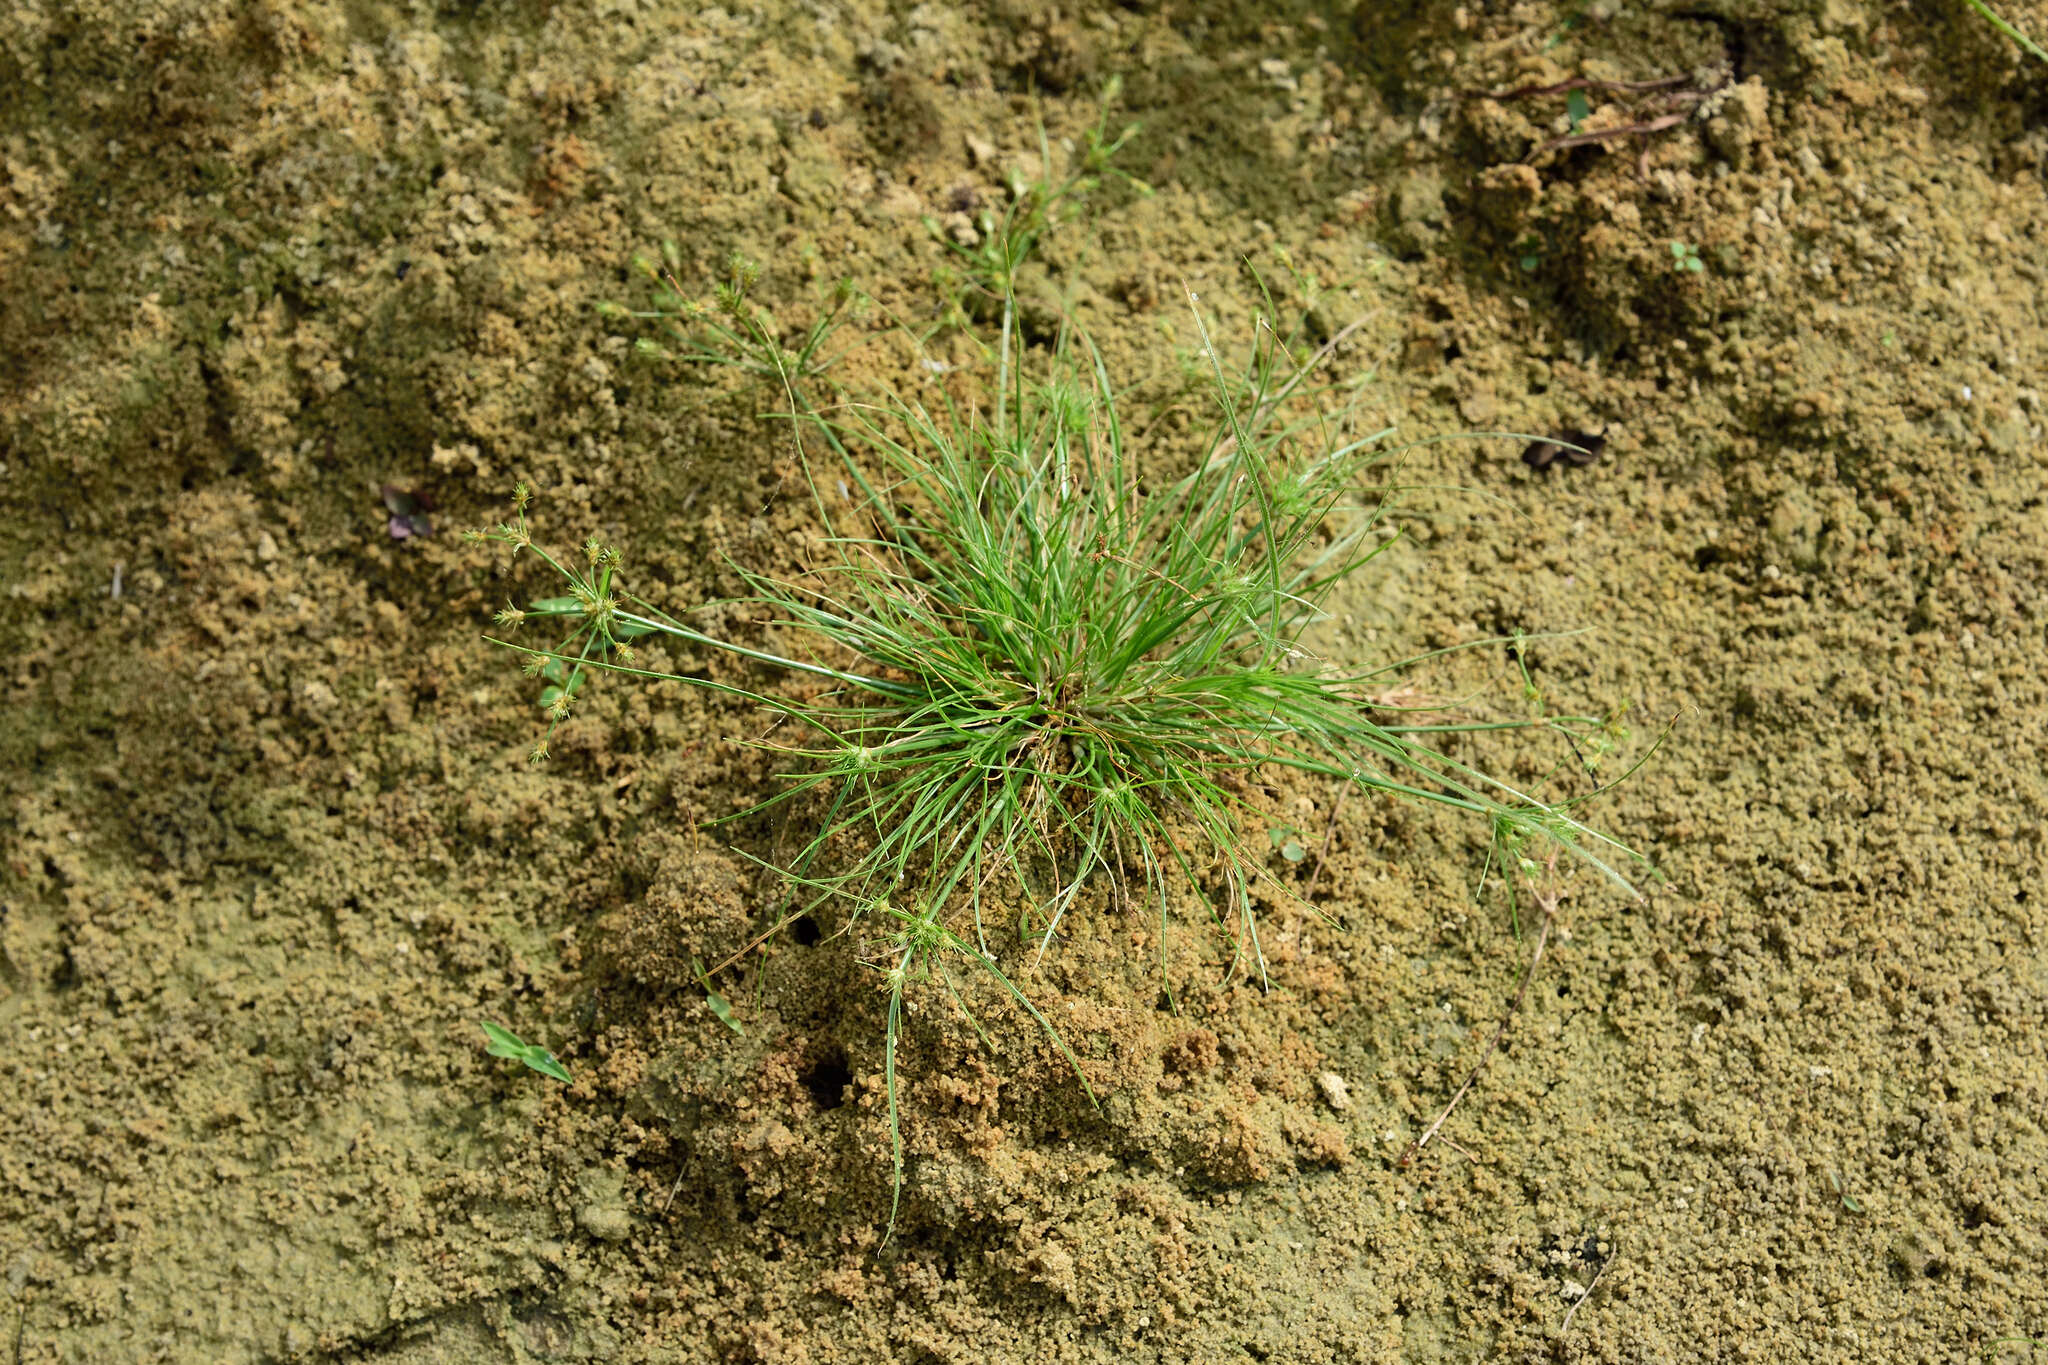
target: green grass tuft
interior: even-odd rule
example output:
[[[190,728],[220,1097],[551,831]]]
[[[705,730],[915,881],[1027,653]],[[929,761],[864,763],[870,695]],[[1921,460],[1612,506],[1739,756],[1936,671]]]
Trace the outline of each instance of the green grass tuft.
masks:
[[[1600,720],[1542,715],[1492,724],[1405,712],[1390,699],[1396,665],[1354,671],[1312,657],[1300,640],[1331,594],[1394,543],[1379,475],[1389,431],[1354,432],[1352,407],[1321,392],[1268,327],[1243,370],[1227,374],[1195,299],[1189,299],[1213,381],[1216,423],[1201,456],[1175,474],[1139,459],[1103,357],[1074,330],[1032,353],[1018,332],[1014,270],[1063,191],[1050,185],[1018,194],[1015,239],[987,249],[987,284],[1001,289],[991,387],[981,403],[931,407],[897,394],[864,403],[835,387],[820,360],[830,325],[812,328],[793,349],[746,294],[755,272],[737,263],[715,302],[685,316],[717,320],[696,354],[768,380],[780,390],[824,533],[820,562],[788,579],[739,566],[749,604],[775,621],[761,646],[708,634],[624,589],[617,550],[592,542],[577,561],[534,545],[521,496],[514,520],[481,535],[539,556],[567,589],[500,619],[556,627],[552,645],[512,644],[550,675],[551,736],[589,669],[689,682],[763,705],[792,723],[784,788],[741,814],[812,800],[824,813],[784,872],[796,893],[771,933],[828,900],[863,934],[888,991],[884,1070],[894,1172],[892,1233],[904,1178],[895,1070],[907,987],[937,979],[966,1012],[947,965],[984,972],[1033,1020],[1094,1097],[1081,1061],[1013,980],[1091,896],[1156,912],[1164,987],[1173,908],[1186,896],[1224,936],[1232,975],[1267,976],[1253,894],[1271,851],[1249,794],[1261,769],[1287,768],[1473,814],[1519,867],[1563,850],[1627,888],[1614,863],[1628,851],[1554,803],[1448,756],[1434,746],[1448,732],[1538,726],[1593,737]],[[716,648],[806,683],[788,692],[745,688],[638,667],[632,642],[645,636]]]

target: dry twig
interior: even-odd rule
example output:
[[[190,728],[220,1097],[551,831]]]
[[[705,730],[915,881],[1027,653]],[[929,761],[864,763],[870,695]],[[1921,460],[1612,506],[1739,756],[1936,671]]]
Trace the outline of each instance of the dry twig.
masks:
[[[1533,898],[1543,913],[1541,926],[1529,964],[1515,996],[1504,1014],[1487,1048],[1444,1109],[1426,1131],[1403,1154],[1397,1164],[1406,1167],[1437,1134],[1466,1093],[1470,1090],[1500,1048],[1512,1022],[1526,999],[1529,987],[1541,962],[1553,923],[1557,904],[1563,893],[1556,889],[1535,893]]]
[[[1592,1296],[1606,1268],[1614,1260],[1611,1251],[1607,1258],[1601,1261],[1590,1283],[1568,1311],[1560,1329],[1560,1336],[1569,1331],[1572,1319],[1580,1307],[1584,1305]]]
[[[1609,141],[1633,135],[1647,135],[1674,127],[1683,122],[1691,115],[1686,112],[1668,114],[1642,122],[1563,136],[1542,143],[1532,152],[1532,156],[1554,150]]]
[[[1311,875],[1301,894],[1301,898],[1305,903],[1317,885],[1332,843],[1337,823],[1351,785],[1347,782],[1340,786],[1337,798],[1333,806]]]
[[[1645,81],[1606,81],[1583,78],[1569,80],[1546,86],[1525,86],[1502,92],[1468,91],[1466,97],[1492,100],[1501,102],[1556,94],[1582,89],[1592,89],[1610,93],[1636,93],[1683,86],[1692,78],[1688,73]]]
[[[1653,107],[1661,103],[1667,112],[1619,126],[1572,132],[1542,142],[1529,153],[1530,159],[1558,150],[1634,137],[1643,139],[1686,122],[1703,102],[1726,86],[1731,76],[1725,68],[1714,76],[1700,77],[1690,73],[1643,81],[1604,81],[1581,78],[1544,86],[1525,86],[1502,92],[1466,91],[1467,98],[1506,102],[1590,89],[1612,95],[1652,94],[1657,98],[1643,102]],[[1639,159],[1646,174],[1648,145],[1645,140]],[[1692,84],[1696,79],[1709,80],[1711,84]],[[1641,112],[1641,105],[1629,112]]]

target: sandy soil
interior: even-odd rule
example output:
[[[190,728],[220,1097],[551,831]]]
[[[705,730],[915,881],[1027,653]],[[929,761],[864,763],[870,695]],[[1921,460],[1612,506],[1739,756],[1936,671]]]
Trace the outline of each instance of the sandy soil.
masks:
[[[2048,1333],[2048,445],[2042,441],[2048,64],[2032,63],[1960,3],[1337,5],[642,3],[28,0],[0,16],[0,762],[8,776],[0,835],[0,1349],[19,1362],[2025,1360]],[[732,589],[724,560],[773,567],[812,529],[757,397],[636,355],[596,301],[635,298],[631,255],[673,237],[694,288],[736,247],[767,262],[766,301],[795,322],[843,275],[877,299],[853,364],[878,383],[919,385],[886,324],[930,324],[942,232],[1037,155],[1088,126],[1110,75],[1142,130],[1126,160],[1158,193],[1110,195],[1048,247],[1046,274],[1123,375],[1166,394],[1191,345],[1183,284],[1249,337],[1259,268],[1313,331],[1370,319],[1338,357],[1405,433],[1604,431],[1595,465],[1527,469],[1517,440],[1429,445],[1410,469],[1464,492],[1419,503],[1409,538],[1317,637],[1331,654],[1371,661],[1511,632],[1583,632],[1531,651],[1546,700],[1571,711],[1626,705],[1636,754],[1674,717],[1662,752],[1592,813],[1658,867],[1643,904],[1578,878],[1509,1044],[1417,1161],[1398,1161],[1482,1053],[1532,946],[1481,879],[1485,831],[1313,786],[1276,786],[1275,814],[1331,850],[1311,895],[1332,924],[1274,907],[1271,994],[1220,984],[1191,925],[1181,1015],[1162,1012],[1148,931],[1108,915],[1083,923],[1026,983],[1083,1049],[1105,1101],[1097,1114],[1025,1019],[983,997],[992,1051],[938,998],[918,1003],[906,1053],[906,1212],[890,1246],[879,994],[848,941],[808,932],[780,942],[734,994],[744,1038],[711,1016],[689,966],[747,941],[776,894],[746,863],[793,837],[766,819],[704,831],[769,781],[745,710],[684,689],[600,684],[537,770],[535,686],[478,637],[491,609],[543,585],[453,531],[496,520],[522,477],[550,538],[615,537],[644,592],[682,607]],[[1500,650],[1416,678],[1485,712],[1520,706]],[[483,1053],[484,1017],[555,1048],[577,1075],[563,1088]],[[394,539],[386,485],[431,502],[432,535]],[[2005,2],[2007,18],[2048,36],[2048,4]]]

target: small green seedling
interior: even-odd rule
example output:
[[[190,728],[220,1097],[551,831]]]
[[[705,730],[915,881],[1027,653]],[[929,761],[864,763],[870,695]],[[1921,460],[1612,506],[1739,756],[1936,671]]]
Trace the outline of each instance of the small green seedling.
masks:
[[[1704,269],[1704,265],[1698,254],[1697,248],[1690,244],[1673,239],[1670,244],[1675,266],[1680,272],[1701,273]]]
[[[1567,114],[1570,124],[1569,133],[1576,135],[1591,112],[1589,100],[1583,90],[1574,89],[1567,94]]]
[[[479,1021],[489,1040],[487,1051],[490,1055],[519,1060],[532,1070],[566,1084],[573,1083],[570,1073],[552,1053],[539,1045],[527,1044],[516,1035],[499,1025],[486,1021]]]
[[[1298,831],[1288,826],[1277,826],[1268,831],[1270,842],[1285,860],[1291,863],[1298,864],[1306,860],[1308,854]]]
[[[729,1001],[715,988],[708,973],[700,960],[692,957],[692,966],[699,984],[705,989],[708,1007],[734,1034],[745,1037],[745,1030],[735,1016]]]
[[[1829,1171],[1829,1180],[1842,1205],[1847,1211],[1858,1214],[1865,1214],[1865,1209],[1847,1190],[1838,1172]]]

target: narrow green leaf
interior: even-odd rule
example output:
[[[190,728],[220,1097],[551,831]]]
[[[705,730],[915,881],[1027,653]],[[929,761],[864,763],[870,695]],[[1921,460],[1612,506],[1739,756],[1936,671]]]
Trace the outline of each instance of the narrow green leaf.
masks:
[[[708,1005],[713,1014],[725,1024],[734,1034],[745,1037],[745,1028],[738,1022],[728,1000],[715,989],[707,972],[700,960],[692,957],[692,966],[698,981],[705,991]]]
[[[479,1021],[488,1039],[487,1051],[490,1055],[519,1061],[534,1071],[566,1084],[572,1083],[571,1075],[553,1054],[539,1045],[527,1044],[510,1031],[497,1024],[486,1021]]]
[[[521,1057],[527,1046],[508,1030],[494,1023],[482,1020],[481,1025],[489,1040],[487,1050],[490,1055],[511,1058]]]

